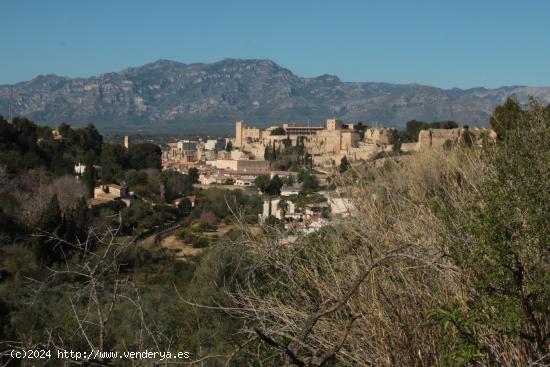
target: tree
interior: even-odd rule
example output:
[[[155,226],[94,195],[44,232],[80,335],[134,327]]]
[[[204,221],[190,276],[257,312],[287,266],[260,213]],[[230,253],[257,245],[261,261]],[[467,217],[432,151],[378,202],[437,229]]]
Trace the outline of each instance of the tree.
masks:
[[[521,125],[524,117],[524,112],[521,108],[519,103],[516,99],[509,97],[504,104],[497,107],[490,119],[491,125],[497,135],[497,140],[504,140],[507,134],[507,132]]]
[[[161,172],[160,186],[161,184],[161,194],[164,198],[163,202],[169,202],[181,196],[190,194],[193,190],[193,183],[192,178],[189,174],[185,175],[173,170],[166,170]]]
[[[310,154],[306,152],[304,156],[304,164],[305,166],[310,168],[313,167],[313,158]]]
[[[392,145],[392,151],[397,153],[401,152],[401,144],[402,144],[400,135],[398,131],[394,129],[390,138],[390,142]]]
[[[287,138],[283,140],[282,141],[283,144],[285,148],[286,149],[290,147],[291,147],[292,143],[292,139],[291,141],[290,136],[287,136]]]
[[[226,145],[225,150],[227,152],[231,152],[233,149],[233,145],[231,141],[228,141]]]
[[[269,143],[264,149],[264,160],[268,160],[267,161],[271,160],[271,147]]]
[[[550,338],[550,283],[547,278],[550,271],[550,259],[548,255],[550,240],[550,217],[548,213],[550,206],[550,191],[547,186],[550,175],[550,113],[532,101],[530,110],[522,111],[515,100],[508,99],[503,106],[497,107],[492,123],[499,131],[499,142],[488,152],[493,171],[488,174],[485,182],[464,212],[469,214],[462,220],[465,224],[461,229],[466,232],[457,238],[452,247],[451,255],[463,272],[471,287],[467,306],[456,307],[464,322],[470,325],[466,331],[457,322],[456,344],[462,344],[475,349],[490,360],[495,359],[482,335],[494,334],[511,338],[516,343],[522,343],[524,348],[532,353],[529,359],[533,364],[535,360],[545,365],[549,362],[548,349]]]
[[[123,171],[128,168],[128,163],[126,155],[126,151],[122,145],[116,144],[109,144],[105,143],[107,144],[103,144],[102,150],[100,156],[100,161],[102,168],[102,173],[103,179],[107,181],[111,181]]]
[[[301,192],[305,194],[311,193],[317,191],[319,187],[319,182],[316,176],[312,174],[309,173],[303,177],[301,188]]]
[[[350,168],[350,163],[347,158],[347,156],[343,156],[340,162],[339,168],[339,172],[342,173],[346,171]]]
[[[283,186],[283,182],[278,175],[275,175],[270,181],[266,191],[267,194],[272,195],[280,195],[281,191],[281,189]]]
[[[94,158],[94,162],[98,158],[102,150],[103,138],[97,129],[93,124],[89,124],[84,128],[76,130],[79,140],[78,144],[84,152],[89,152],[88,154]]]
[[[134,144],[129,147],[127,154],[129,166],[134,169],[138,170],[142,169],[151,168],[160,169],[162,166],[161,157],[162,153],[160,147],[155,144],[149,143],[143,143],[139,144]]]
[[[272,130],[270,135],[275,136],[281,136],[286,135],[286,130],[282,127],[280,126]]]
[[[188,171],[189,180],[193,183],[198,183],[199,176],[199,172],[197,168],[195,167],[191,167]]]
[[[85,166],[85,171],[83,176],[82,179],[85,185],[86,185],[87,193],[89,197],[94,197],[95,182],[95,178],[96,174],[93,164],[89,163]]]
[[[38,224],[38,232],[33,240],[37,262],[42,265],[52,263],[63,259],[62,246],[56,238],[59,234],[63,221],[57,195],[54,195],[45,210],[42,214]]]
[[[405,131],[400,131],[398,137],[400,142],[414,142],[418,141],[418,137],[421,130],[426,130],[431,128],[436,129],[451,129],[458,128],[458,124],[453,121],[437,121],[429,123],[421,121],[415,120],[411,120],[407,122]]]
[[[62,221],[62,217],[58,199],[57,195],[53,195],[50,202],[41,216],[38,226],[41,231],[53,233],[57,232]]]
[[[281,199],[277,205],[279,209],[280,209],[282,213],[282,217],[285,218],[287,213],[288,213],[289,208],[289,204],[286,200],[282,199]]]
[[[190,200],[187,198],[182,198],[182,199],[178,205],[178,209],[182,215],[187,215],[191,212],[192,208],[192,204]]]
[[[287,175],[286,181],[286,185],[290,186],[294,185],[295,181],[294,176],[290,175],[288,177]]]
[[[464,128],[463,142],[465,146],[470,147],[474,144],[474,139],[475,139],[472,133],[471,133],[468,125],[465,125]]]
[[[263,193],[266,194],[271,181],[269,175],[265,174],[264,174],[257,176],[254,181],[255,186]]]

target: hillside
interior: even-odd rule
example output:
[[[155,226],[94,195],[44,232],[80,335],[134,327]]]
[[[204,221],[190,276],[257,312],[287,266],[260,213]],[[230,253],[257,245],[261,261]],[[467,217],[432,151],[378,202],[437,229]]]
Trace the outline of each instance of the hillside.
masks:
[[[245,60],[228,59],[210,64],[188,64],[164,60],[121,71],[88,78],[70,78],[54,75],[41,75],[29,81],[19,83],[13,86],[15,114],[28,117],[38,122],[55,125],[64,121],[78,126],[91,122],[104,130],[121,131],[138,128],[150,131],[177,131],[182,132],[229,131],[235,119],[244,119],[261,126],[283,121],[320,123],[328,116],[335,116],[348,120],[401,127],[410,119],[431,121],[451,119],[463,124],[486,126],[493,109],[507,97],[513,94],[525,103],[529,95],[534,95],[545,103],[550,103],[550,88],[520,87],[504,87],[496,89],[475,88],[466,90],[456,89],[446,90],[420,84],[396,84],[361,82],[343,82],[337,76],[325,75],[314,78],[303,78],[269,60]],[[10,87],[0,85],[0,107],[3,115],[7,115]]]

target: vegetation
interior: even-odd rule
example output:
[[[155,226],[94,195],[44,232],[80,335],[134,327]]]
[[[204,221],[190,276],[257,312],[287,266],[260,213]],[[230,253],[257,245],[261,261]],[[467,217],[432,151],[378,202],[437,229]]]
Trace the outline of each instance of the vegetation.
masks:
[[[283,186],[283,182],[277,174],[272,178],[268,177],[270,176],[265,174],[264,175],[260,175],[255,179],[254,184],[263,194],[268,195],[280,195],[281,189]]]
[[[26,166],[0,169],[0,322],[1,351],[34,347],[82,350],[154,350],[191,351],[191,360],[206,366],[542,366],[550,364],[550,189],[550,110],[532,101],[528,109],[519,109],[509,100],[491,119],[500,139],[483,147],[465,144],[450,150],[419,152],[400,162],[389,157],[381,168],[344,170],[332,183],[349,201],[354,214],[312,233],[285,232],[280,223],[267,221],[261,229],[255,222],[262,205],[260,197],[240,190],[193,190],[194,176],[140,167],[114,173],[144,197],[127,208],[105,206],[87,209],[85,182],[40,168],[51,164],[40,148],[19,136],[15,145],[2,138],[2,150],[31,152]],[[157,243],[146,247],[139,239],[143,232],[172,223],[180,225],[176,235],[202,254],[179,261]],[[283,211],[291,202],[300,207],[327,199],[313,192],[320,186],[312,171],[301,169],[297,177],[303,192],[284,200]],[[261,175],[256,184],[266,195],[275,195],[283,182]],[[179,207],[166,203],[178,196],[196,195],[195,208],[188,199]],[[75,362],[105,365],[130,365],[130,361],[107,360],[81,361]],[[222,226],[233,228],[225,234],[211,234]],[[6,127],[8,135],[20,128]],[[10,361],[3,353],[1,362]],[[102,160],[102,149],[95,156]]]
[[[96,163],[101,150],[102,138],[93,125],[80,129],[72,129],[68,124],[61,124],[58,130],[63,139],[55,139],[51,129],[47,127],[39,127],[27,119],[15,118],[12,125],[7,123],[0,115],[0,165],[5,167],[9,173],[17,173],[21,171],[44,166],[48,171],[58,175],[72,173],[75,162]]]
[[[153,144],[136,144],[127,151],[119,145],[105,144],[93,126],[74,130],[67,125],[60,126],[58,135],[25,119],[16,119],[13,126],[0,118],[0,287],[0,364],[34,365],[24,360],[14,362],[7,351],[34,348],[49,349],[53,356],[52,366],[69,363],[99,365],[128,365],[134,362],[106,358],[57,360],[56,350],[140,351],[148,349],[158,351],[189,351],[194,357],[203,353],[215,355],[228,354],[233,348],[238,320],[222,317],[219,313],[198,311],[181,300],[191,297],[203,304],[215,299],[222,304],[227,297],[221,287],[210,284],[213,279],[219,282],[225,271],[239,277],[240,271],[232,262],[236,255],[223,253],[214,248],[200,257],[189,256],[184,263],[175,259],[171,253],[157,244],[146,246],[142,238],[155,235],[165,228],[177,225],[191,238],[193,247],[203,248],[212,242],[201,235],[204,230],[214,230],[221,220],[230,222],[237,212],[248,222],[255,223],[262,204],[259,198],[239,190],[233,191],[214,189],[197,192],[192,185],[198,179],[198,171],[192,170],[186,175],[171,171],[159,171],[160,151]],[[103,182],[124,183],[138,195],[128,206],[117,200],[89,207],[87,201],[98,178],[97,165],[104,167]],[[86,170],[78,180],[73,173],[75,162],[84,162]],[[197,196],[195,208],[186,196]],[[237,238],[239,231],[230,232],[230,238]],[[180,198],[178,207],[171,203]]]
[[[282,127],[280,126],[272,130],[270,135],[275,136],[283,136],[287,134],[285,129]]]
[[[339,172],[342,173],[346,172],[351,166],[350,162],[349,161],[345,155],[341,160],[339,166]]]
[[[191,214],[191,218],[199,218],[202,213],[212,212],[218,220],[232,221],[236,216],[250,222],[257,222],[257,214],[261,212],[261,207],[262,203],[258,195],[250,194],[240,190],[227,190],[215,188],[210,188],[199,191],[197,200],[198,204]]]
[[[295,146],[292,146],[292,142],[288,136],[286,139],[282,140],[280,144],[273,143],[272,145],[267,146],[265,150],[264,159],[269,160],[273,169],[280,170],[285,170],[298,171],[299,167],[305,166],[310,168],[312,165],[312,158],[305,148],[303,138],[298,138]]]
[[[300,170],[297,176],[298,180],[301,184],[300,192],[303,194],[309,194],[319,190],[319,183],[318,179],[315,174],[308,170]]]
[[[547,214],[550,204],[547,187],[550,177],[550,112],[533,102],[507,130],[498,143],[479,148],[468,146],[444,152],[427,151],[414,155],[404,164],[388,164],[370,173],[370,179],[339,182],[341,190],[347,190],[357,212],[343,223],[300,238],[289,246],[281,246],[277,232],[271,232],[263,238],[248,236],[248,251],[260,264],[250,270],[253,274],[233,296],[237,309],[230,313],[244,321],[243,332],[279,354],[272,364],[311,365],[374,365],[511,366],[544,365],[549,364],[550,323],[549,240],[550,218]],[[252,279],[265,279],[258,284]]]

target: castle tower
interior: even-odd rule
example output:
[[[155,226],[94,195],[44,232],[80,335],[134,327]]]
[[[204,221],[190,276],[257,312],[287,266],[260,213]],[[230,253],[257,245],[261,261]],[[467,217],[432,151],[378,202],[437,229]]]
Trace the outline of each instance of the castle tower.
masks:
[[[246,124],[244,120],[241,120],[236,122],[236,126],[235,143],[235,147],[241,148],[243,143],[243,139],[244,131]]]
[[[341,130],[342,128],[342,121],[337,119],[328,119],[327,122],[326,126],[327,130],[332,131],[337,130]]]
[[[123,144],[126,150],[127,149],[129,148],[129,138],[126,134],[124,137],[124,142]]]

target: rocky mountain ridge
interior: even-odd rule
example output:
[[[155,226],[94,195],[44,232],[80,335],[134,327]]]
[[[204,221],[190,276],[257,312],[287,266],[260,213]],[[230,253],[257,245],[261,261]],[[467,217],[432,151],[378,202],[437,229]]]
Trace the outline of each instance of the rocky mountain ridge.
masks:
[[[77,126],[92,122],[104,130],[121,130],[146,129],[152,131],[201,131],[215,128],[229,131],[236,119],[245,119],[258,126],[265,126],[276,123],[289,122],[318,124],[332,116],[351,121],[361,121],[367,124],[402,127],[410,119],[429,121],[449,119],[472,126],[487,126],[489,117],[495,107],[509,96],[514,96],[525,103],[531,95],[546,103],[550,103],[550,88],[517,86],[493,89],[475,88],[464,90],[456,88],[446,90],[421,84],[398,84],[363,82],[343,82],[337,76],[323,75],[313,78],[303,78],[269,60],[250,60],[226,59],[218,62],[207,64],[187,64],[163,59],[141,66],[88,78],[71,78],[54,75],[41,75],[31,80],[13,85],[13,102],[15,114],[44,124],[56,125],[61,122],[67,122]],[[0,86],[0,113],[7,115],[10,86]]]

